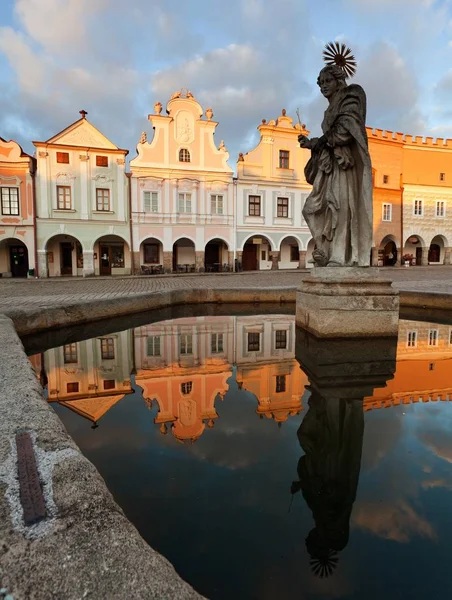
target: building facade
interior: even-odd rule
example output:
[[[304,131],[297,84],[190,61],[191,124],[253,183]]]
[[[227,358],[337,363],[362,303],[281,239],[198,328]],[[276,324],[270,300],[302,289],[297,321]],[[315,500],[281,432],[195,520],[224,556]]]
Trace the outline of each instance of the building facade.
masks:
[[[299,147],[298,136],[309,134],[304,125],[297,123],[293,126],[293,119],[287,116],[285,109],[276,120],[267,121],[263,120],[259,127],[260,139],[255,149],[245,154],[240,154],[237,164],[236,216],[236,234],[237,258],[243,270],[288,269],[304,268],[306,264],[306,254],[312,255],[313,244],[310,232],[302,216],[302,208],[311,188],[305,179],[304,168],[310,157],[310,151]]]
[[[234,258],[234,227],[233,172],[227,163],[229,155],[223,142],[216,146],[213,136],[218,123],[212,120],[213,112],[210,108],[204,110],[189,91],[180,91],[173,94],[166,107],[166,114],[162,114],[162,104],[158,101],[154,106],[154,114],[148,117],[154,129],[153,139],[149,142],[144,131],[137,146],[138,156],[130,161],[133,242],[134,250],[134,272],[156,269],[163,272],[215,271],[232,269]]]
[[[39,271],[39,277],[58,276],[131,274],[130,220],[128,196],[128,180],[125,174],[125,157],[129,151],[118,148],[87,120],[85,111],[81,111],[81,118],[45,142],[34,142],[37,154],[37,173],[36,184],[37,206],[37,235]]]
[[[36,254],[35,237],[35,215],[34,188],[35,160],[23,151],[21,147],[13,140],[7,141],[0,138],[0,192],[1,196],[0,227],[0,276],[5,277],[25,277],[29,274],[35,275],[35,258]]]

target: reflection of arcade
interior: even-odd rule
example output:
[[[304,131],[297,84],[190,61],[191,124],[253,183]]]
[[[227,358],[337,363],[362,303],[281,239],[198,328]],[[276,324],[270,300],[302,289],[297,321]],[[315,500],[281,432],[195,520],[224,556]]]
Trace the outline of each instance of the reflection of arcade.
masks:
[[[347,545],[349,536],[349,522],[359,478],[364,426],[362,397],[371,395],[375,387],[382,387],[393,375],[395,368],[396,348],[397,340],[393,338],[365,340],[320,340],[298,329],[296,354],[302,368],[309,377],[311,394],[308,411],[298,431],[298,438],[305,455],[300,458],[298,465],[298,481],[293,482],[291,488],[292,495],[300,490],[313,514],[315,525],[306,539],[306,545],[311,558],[310,562],[313,572],[320,577],[329,577],[337,566],[338,554]]]

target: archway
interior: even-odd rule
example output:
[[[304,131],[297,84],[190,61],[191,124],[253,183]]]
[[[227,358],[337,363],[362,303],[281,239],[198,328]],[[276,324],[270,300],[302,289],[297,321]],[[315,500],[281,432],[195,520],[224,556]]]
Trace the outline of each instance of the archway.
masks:
[[[196,258],[195,245],[193,241],[187,238],[179,238],[173,245],[173,272],[192,272],[196,270]]]
[[[207,243],[205,247],[205,253],[204,260],[206,272],[212,272],[229,271],[230,269],[227,243],[223,239],[215,238]]]
[[[96,240],[93,247],[94,255],[94,267],[96,275],[126,275],[131,273],[131,259],[129,246],[123,238],[117,235],[105,235]]]
[[[422,239],[419,235],[415,234],[408,237],[405,243],[403,251],[403,263],[408,264],[421,266],[425,257],[423,255],[423,248],[425,245]]]
[[[436,235],[432,240],[429,248],[428,255],[428,260],[429,264],[444,264],[445,254],[445,250],[447,243],[442,235]]]
[[[242,271],[263,270],[271,269],[272,264],[270,254],[272,247],[271,243],[267,237],[260,235],[256,235],[247,239],[243,247],[242,262]]]
[[[160,240],[151,237],[144,239],[140,246],[140,271],[146,273],[150,273],[163,272],[163,245]]]
[[[300,261],[300,243],[295,237],[291,236],[286,236],[281,242],[280,246],[280,250],[279,269],[295,269],[299,267]]]
[[[13,277],[17,278],[22,277],[27,277],[29,267],[28,250],[24,242],[16,238],[6,238],[0,242],[0,274],[4,277]]]
[[[308,244],[307,246],[306,253],[306,268],[310,268],[314,265],[313,261],[312,256],[315,246],[315,244],[314,239],[311,239]]]
[[[395,266],[397,262],[398,256],[397,246],[395,240],[392,236],[386,236],[381,242],[379,247],[378,256],[378,266]]]
[[[81,244],[77,238],[71,235],[63,234],[59,234],[50,238],[47,242],[46,249],[48,277],[59,276],[75,276],[83,274],[83,252]]]

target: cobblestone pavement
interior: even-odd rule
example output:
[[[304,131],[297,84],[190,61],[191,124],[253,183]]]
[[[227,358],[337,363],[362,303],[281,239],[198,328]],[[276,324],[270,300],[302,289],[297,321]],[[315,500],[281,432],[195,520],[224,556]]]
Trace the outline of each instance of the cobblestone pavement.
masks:
[[[0,279],[0,310],[12,307],[41,306],[60,306],[71,303],[96,299],[118,298],[122,296],[146,294],[158,291],[184,289],[225,289],[252,288],[261,289],[265,288],[292,289],[298,287],[303,273],[299,271],[262,271],[235,274],[154,276],[134,277],[60,278],[37,280]],[[391,277],[396,287],[403,290],[442,292],[452,294],[452,266],[437,266],[433,267],[389,268],[380,269],[381,275]]]

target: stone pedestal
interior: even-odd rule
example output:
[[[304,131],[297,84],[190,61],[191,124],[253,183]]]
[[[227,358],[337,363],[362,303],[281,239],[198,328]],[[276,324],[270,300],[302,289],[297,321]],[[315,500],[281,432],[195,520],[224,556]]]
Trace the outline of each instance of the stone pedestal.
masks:
[[[398,291],[393,288],[391,280],[380,277],[378,268],[368,267],[324,267],[312,269],[309,275],[304,276],[296,298],[296,322],[298,326],[321,338],[352,338],[396,336],[398,331],[399,301]]]

